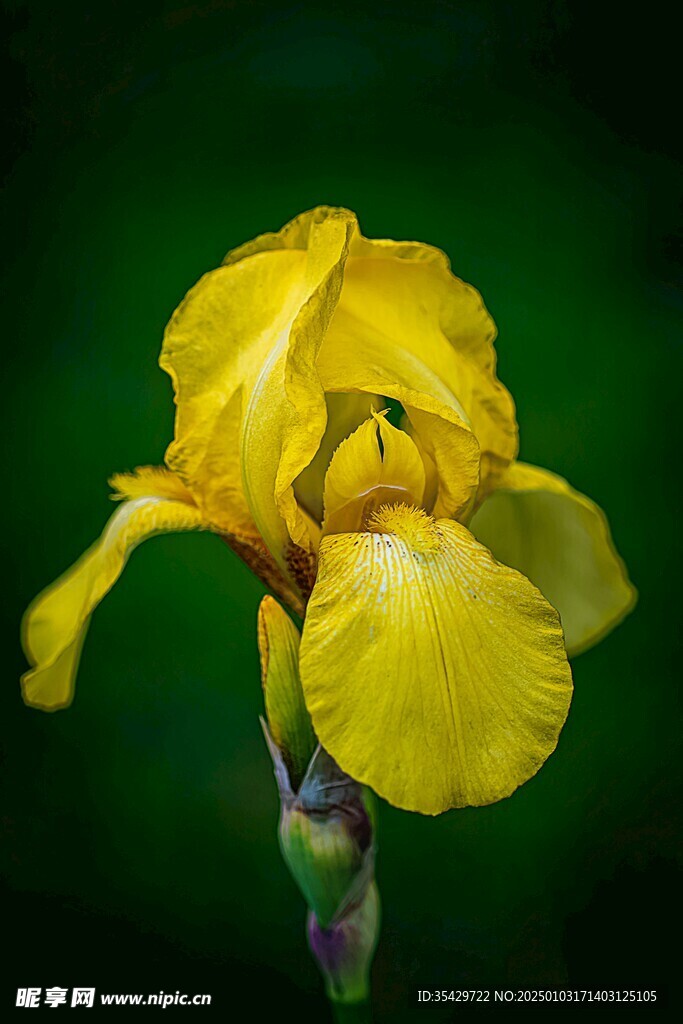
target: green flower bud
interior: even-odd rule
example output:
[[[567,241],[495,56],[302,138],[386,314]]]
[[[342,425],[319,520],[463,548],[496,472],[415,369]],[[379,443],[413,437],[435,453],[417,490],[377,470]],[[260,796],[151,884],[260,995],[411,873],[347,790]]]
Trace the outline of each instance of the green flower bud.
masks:
[[[292,786],[296,789],[302,782],[306,769],[315,750],[317,742],[305,704],[298,669],[300,635],[292,620],[272,597],[266,596],[260,605],[258,620],[258,637],[267,721],[272,738],[280,751],[288,772]]]
[[[291,795],[281,792],[280,842],[284,858],[308,905],[324,928],[342,916],[348,907],[356,902],[367,887],[372,876],[374,853],[370,821],[364,802],[361,787],[344,775],[325,751],[319,747],[311,762],[299,792]]]
[[[342,1003],[357,1003],[367,998],[369,969],[377,940],[379,924],[379,903],[374,878],[374,848],[371,794],[342,771],[316,740],[305,704],[298,671],[299,634],[292,622],[272,598],[264,598],[259,615],[259,643],[268,723],[262,721],[265,738],[273,761],[281,805],[279,836],[283,857],[309,908],[307,927],[310,947],[324,976],[329,998]]]
[[[309,913],[307,923],[308,938],[311,951],[323,974],[328,998],[335,1002],[347,1004],[361,1003],[368,999],[370,967],[378,939],[380,922],[379,896],[375,882],[367,888],[361,903],[350,909],[342,919],[328,928],[322,928],[314,913]]]

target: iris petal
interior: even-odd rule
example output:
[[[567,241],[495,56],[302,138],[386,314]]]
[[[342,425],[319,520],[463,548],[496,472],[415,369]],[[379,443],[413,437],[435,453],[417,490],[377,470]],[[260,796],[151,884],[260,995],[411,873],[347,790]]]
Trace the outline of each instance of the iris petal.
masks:
[[[334,331],[339,330],[343,346],[356,339],[356,343],[345,361],[355,363],[356,377],[380,367],[384,373],[395,376],[394,364],[405,365],[410,359],[416,360],[440,382],[441,399],[446,392],[452,405],[474,432],[482,453],[481,494],[486,493],[517,453],[517,429],[512,398],[496,377],[494,343],[496,328],[477,291],[451,274],[444,256],[426,246],[423,258],[392,257],[391,245],[386,245],[371,256],[355,257],[353,245],[346,268],[344,287],[331,333],[324,345],[340,350]]]
[[[318,523],[322,523],[323,515],[323,494],[325,477],[334,452],[347,437],[371,415],[372,409],[379,410],[384,404],[380,396],[352,393],[330,393],[325,395],[327,410],[327,424],[321,444],[313,460],[300,475],[295,482],[294,488],[296,497],[300,504]]]
[[[258,534],[304,599],[314,576],[310,524],[298,505],[293,485],[313,462],[326,431],[325,391],[385,395],[403,404],[425,452],[438,468],[439,488],[435,501],[435,514],[465,518],[472,506],[479,481],[480,450],[482,471],[480,498],[516,452],[516,428],[510,396],[496,379],[492,344],[495,328],[476,291],[451,275],[444,254],[420,243],[362,239],[354,214],[342,209],[320,207],[296,218],[280,231],[263,235],[228,254],[222,267],[202,279],[178,309],[166,333],[161,363],[173,379],[178,407],[175,438],[166,457],[208,519],[227,530],[239,521],[243,533]],[[301,500],[314,521],[320,513],[320,494]]]
[[[119,577],[132,550],[143,541],[157,534],[168,532],[206,529],[207,525],[197,507],[179,498],[150,494],[126,500],[110,519],[101,537],[70,570],[38,596],[26,612],[22,626],[22,639],[25,652],[32,667],[21,679],[25,703],[47,710],[54,710],[68,706],[72,701],[79,656],[91,614]],[[159,484],[162,490],[172,488],[172,483],[168,480]],[[125,477],[119,476],[115,480],[120,487]]]
[[[605,515],[593,501],[576,491],[562,478],[548,471],[516,462],[510,468],[495,491],[484,503],[472,519],[470,527],[475,536],[492,550],[496,558],[517,569],[531,580],[560,614],[570,656],[578,654],[596,643],[620,622],[636,603],[636,592],[629,580],[625,566],[615,549]]]
[[[503,798],[536,773],[555,746],[570,704],[572,684],[558,615],[533,585],[518,572],[500,564],[462,525],[445,519],[435,522],[419,510],[391,509],[379,513],[374,532],[333,535],[322,540],[318,577],[308,607],[301,646],[300,671],[307,704],[319,740],[344,770],[399,807],[435,815],[450,807],[486,804]]]
[[[249,393],[274,347],[305,301],[305,253],[292,251],[265,253],[207,274],[192,288],[167,325],[159,363],[172,377],[176,399],[175,437],[166,454],[167,463],[188,488],[206,517],[221,527],[232,527],[239,521],[244,529],[253,529],[253,519],[244,494],[239,449],[240,430]]]
[[[361,529],[367,515],[385,501],[398,501],[421,504],[425,486],[424,465],[415,444],[407,434],[391,425],[384,416],[375,413],[341,444],[335,453],[325,479],[324,503],[325,507],[324,533],[352,532]],[[378,441],[378,430],[382,443],[381,453]]]
[[[282,334],[261,369],[251,393],[244,417],[241,448],[242,476],[246,496],[256,527],[281,568],[287,573],[304,597],[310,592],[314,572],[313,561],[306,558],[313,546],[307,523],[298,506],[293,489],[294,482],[315,456],[324,435],[327,417],[324,393],[315,365],[319,347],[337,303],[343,280],[343,268],[355,219],[344,211],[336,211],[322,218],[311,217],[307,242],[305,282],[306,298],[287,333]]]
[[[199,280],[174,315],[166,331],[160,364],[172,377],[178,407],[174,440],[167,453],[167,462],[188,488],[207,519],[226,531],[239,523],[242,533],[259,534],[285,574],[306,593],[306,582],[287,556],[291,543],[307,550],[310,545],[306,521],[299,511],[292,488],[293,481],[312,460],[324,434],[326,415],[324,396],[315,368],[317,350],[339,296],[349,239],[357,223],[349,211],[318,208],[277,232],[257,239],[228,255],[223,266]]]
[[[402,405],[423,448],[436,466],[439,484],[435,507],[436,516],[464,516],[472,505],[479,482],[480,449],[476,438],[462,417],[458,402],[443,381],[416,355],[403,349],[375,343],[369,335],[365,336],[343,317],[337,316],[327,335],[318,362],[318,371],[326,391],[354,390],[362,393],[379,394]]]

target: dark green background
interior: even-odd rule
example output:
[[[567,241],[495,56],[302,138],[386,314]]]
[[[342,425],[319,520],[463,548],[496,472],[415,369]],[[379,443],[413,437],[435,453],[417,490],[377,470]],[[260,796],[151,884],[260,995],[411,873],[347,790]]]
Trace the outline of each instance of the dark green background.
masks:
[[[6,938],[12,948],[3,999],[13,1002],[17,985],[97,985],[101,991],[207,991],[227,1021],[240,998],[259,1020],[300,1011],[302,1021],[327,1019],[318,977],[304,947],[302,903],[277,853],[275,788],[257,720],[261,703],[254,623],[262,587],[217,538],[168,535],[142,547],[92,621],[73,708],[51,716],[23,707],[19,695],[18,624],[24,605],[94,539],[111,510],[106,480],[110,472],[160,460],[172,429],[171,385],[155,365],[163,326],[186,289],[233,246],[319,202],[351,206],[368,235],[428,240],[449,252],[456,272],[479,287],[499,326],[499,372],[517,399],[523,458],[562,473],[604,507],[641,596],[637,610],[616,633],[575,662],[576,696],[557,751],[536,778],[501,804],[424,819],[381,806],[379,875],[385,923],[375,970],[378,1022],[449,1019],[453,1012],[416,1006],[417,988],[574,987],[660,988],[660,1005],[674,978],[674,950],[665,930],[677,887],[679,740],[676,635],[680,627],[677,565],[680,356],[675,225],[677,190],[675,32],[657,2],[631,22],[620,5],[485,2],[370,5],[157,2],[31,3],[5,2],[8,27],[6,125],[4,356],[4,662]]]

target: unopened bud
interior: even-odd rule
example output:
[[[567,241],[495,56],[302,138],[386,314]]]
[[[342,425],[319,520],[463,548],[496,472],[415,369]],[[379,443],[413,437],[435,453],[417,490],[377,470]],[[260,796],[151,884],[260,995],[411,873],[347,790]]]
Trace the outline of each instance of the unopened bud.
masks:
[[[284,858],[308,905],[323,927],[327,927],[361,897],[372,877],[374,855],[371,826],[360,786],[342,773],[336,764],[322,748],[318,746],[298,794],[281,794],[280,841]]]
[[[258,637],[266,712],[270,733],[284,760],[293,788],[298,789],[317,744],[310,718],[306,708],[298,670],[300,635],[292,620],[272,597],[265,596],[260,606],[258,620]]]
[[[332,1001],[342,1003],[360,1003],[368,998],[370,969],[379,934],[379,897],[376,885],[373,881],[366,891],[361,903],[328,928],[323,928],[312,912],[308,914],[307,927],[310,948],[324,976],[327,994]]]
[[[378,937],[378,897],[374,879],[374,856],[373,825],[368,808],[371,797],[361,785],[345,774],[316,740],[304,701],[298,670],[299,636],[295,626],[271,597],[262,602],[259,618],[259,643],[268,722],[261,721],[274,766],[281,804],[279,832],[280,846],[286,863],[309,908],[308,925],[309,944],[323,974],[329,997],[340,1003],[357,1003],[367,998],[369,969]]]

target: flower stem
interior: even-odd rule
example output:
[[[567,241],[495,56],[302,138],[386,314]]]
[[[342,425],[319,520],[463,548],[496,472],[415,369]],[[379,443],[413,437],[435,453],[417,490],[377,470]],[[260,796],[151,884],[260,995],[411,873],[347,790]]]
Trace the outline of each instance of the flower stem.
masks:
[[[323,977],[325,988],[337,1022],[362,1024],[370,1021],[370,971],[380,929],[380,900],[374,876],[375,844],[373,799],[356,781],[344,774],[334,760],[318,745],[296,790],[292,786],[290,769],[283,753],[264,722],[264,734],[274,765],[281,805],[279,828],[280,847],[285,861],[307,904],[306,932],[311,953]]]
[[[372,1020],[372,1013],[369,1001],[350,1004],[331,1001],[331,1005],[334,1024],[371,1024]]]

